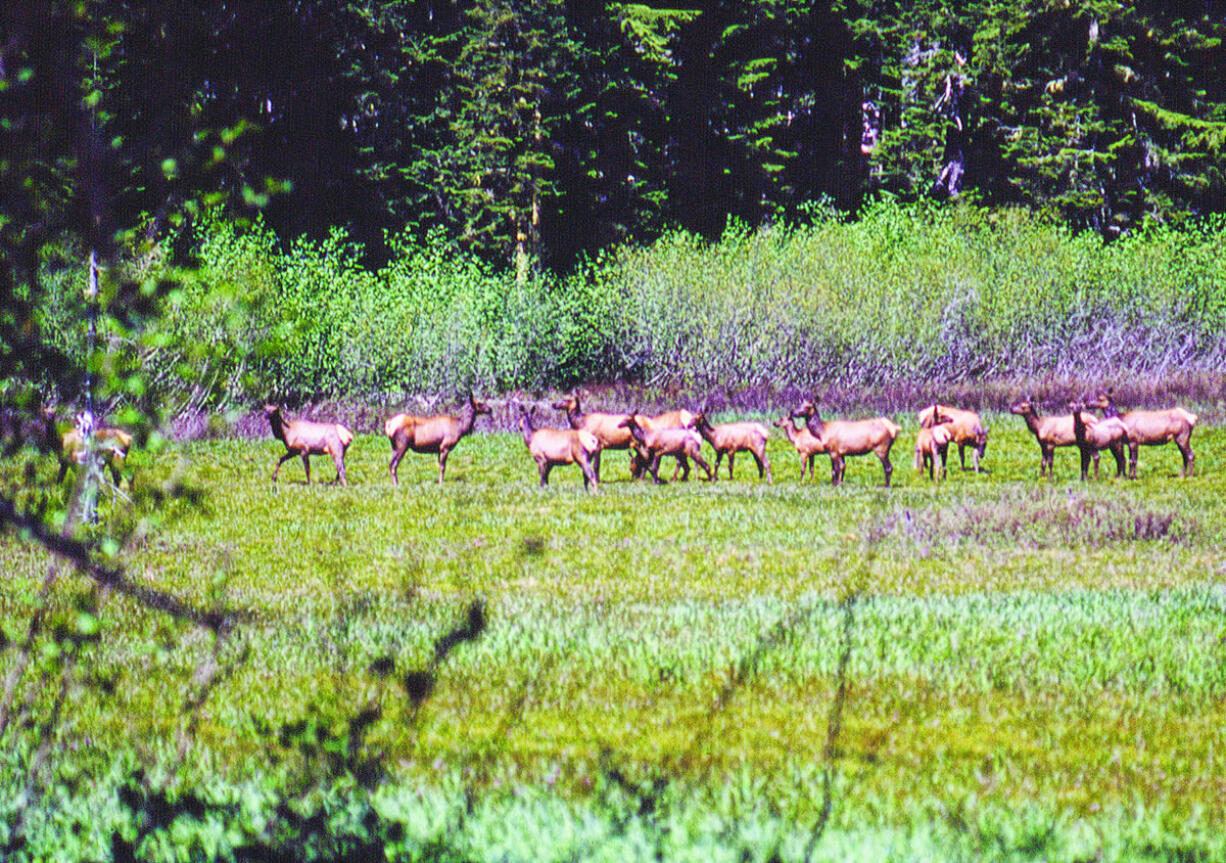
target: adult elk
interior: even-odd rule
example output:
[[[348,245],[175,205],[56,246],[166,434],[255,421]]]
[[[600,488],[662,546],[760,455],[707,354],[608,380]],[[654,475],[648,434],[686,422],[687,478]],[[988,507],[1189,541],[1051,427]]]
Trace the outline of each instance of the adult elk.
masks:
[[[900,430],[899,426],[885,417],[860,420],[833,420],[828,422],[821,419],[815,403],[811,400],[805,402],[791,414],[792,418],[804,418],[810,432],[820,441],[822,448],[831,458],[832,484],[838,486],[844,477],[845,457],[875,453],[881,462],[885,478],[884,485],[889,488],[893,469],[889,456],[889,451]]]
[[[538,467],[541,487],[548,485],[549,474],[553,467],[568,464],[578,464],[582,472],[585,486],[589,491],[595,491],[599,483],[592,467],[592,456],[599,451],[599,443],[594,435],[585,430],[567,429],[538,429],[533,427],[530,408],[518,405],[521,416],[521,427],[525,444]]]
[[[958,445],[961,466],[963,471],[967,470],[965,462],[965,452],[968,447],[972,449],[974,471],[981,473],[984,469],[979,465],[986,449],[988,431],[977,412],[944,405],[934,404],[919,412],[917,416],[921,427],[932,427],[937,424],[933,419],[934,413],[939,409],[940,415],[946,418],[947,429],[952,442]]]
[[[1174,442],[1180,451],[1183,461],[1182,477],[1191,477],[1194,472],[1195,456],[1190,444],[1191,435],[1198,420],[1198,416],[1180,407],[1161,410],[1135,410],[1120,414],[1115,406],[1112,390],[1098,394],[1097,404],[1107,418],[1117,417],[1128,428],[1129,476],[1135,480],[1137,475],[1139,445],[1154,446]]]
[[[735,422],[712,425],[701,411],[697,416],[695,427],[702,437],[712,446],[716,453],[713,479],[717,479],[721,460],[724,455],[728,455],[729,479],[733,479],[733,461],[736,452],[749,452],[754,459],[759,471],[760,479],[765,478],[767,482],[772,482],[770,462],[766,452],[766,446],[770,436],[769,428],[762,423],[754,422]]]
[[[63,482],[70,465],[84,463],[86,452],[86,439],[75,425],[57,423],[54,406],[44,406],[43,410],[44,426],[44,447],[54,452],[59,462],[58,483]],[[123,464],[134,440],[132,435],[122,429],[100,425],[93,429],[93,444],[110,471],[115,485],[121,485]]]
[[[286,446],[287,452],[279,460],[271,480],[276,483],[280,468],[285,461],[300,455],[302,460],[307,484],[310,485],[310,469],[309,456],[314,455],[329,455],[333,460],[337,473],[335,481],[347,486],[347,480],[344,461],[346,451],[353,439],[353,434],[342,424],[300,420],[286,421],[278,405],[268,404],[263,409],[270,423],[273,435]]]
[[[439,471],[438,482],[443,483],[447,456],[463,437],[471,433],[478,415],[491,415],[490,407],[470,394],[466,405],[462,408],[460,416],[440,415],[428,417],[421,417],[405,413],[397,414],[386,421],[384,429],[394,451],[388,467],[394,484],[398,484],[398,464],[409,449],[417,453],[437,454]]]
[[[602,450],[629,450],[631,454],[631,472],[635,479],[641,477],[643,466],[637,458],[633,446],[633,439],[629,429],[620,424],[631,415],[623,413],[594,412],[586,414],[581,413],[579,395],[575,393],[567,396],[552,404],[553,408],[565,411],[572,429],[586,431],[594,435],[601,447],[593,454],[592,463],[594,474],[599,478],[601,455]]]
[[[1040,478],[1045,476],[1054,479],[1053,465],[1055,448],[1073,446],[1077,444],[1072,415],[1051,415],[1040,418],[1030,400],[1024,400],[1009,407],[1011,412],[1022,417],[1039,444],[1041,451]],[[1088,426],[1098,422],[1098,418],[1086,413],[1084,420]],[[1092,455],[1097,477],[1099,454],[1096,450]]]
[[[1110,449],[1117,460],[1117,477],[1124,477],[1124,450],[1128,437],[1128,428],[1117,418],[1106,418],[1088,425],[1086,421],[1088,415],[1084,414],[1085,404],[1075,401],[1068,404],[1072,416],[1075,441],[1081,456],[1080,464],[1081,478],[1083,482],[1087,480],[1090,460],[1104,449]],[[1095,459],[1095,478],[1098,479],[1098,463]]]

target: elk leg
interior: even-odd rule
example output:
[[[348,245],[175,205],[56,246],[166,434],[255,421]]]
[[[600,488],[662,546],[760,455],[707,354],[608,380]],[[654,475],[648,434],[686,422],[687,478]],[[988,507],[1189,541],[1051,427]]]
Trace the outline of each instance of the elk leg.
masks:
[[[438,481],[441,485],[444,480],[445,469],[446,463],[450,450],[445,448],[440,448],[438,457],[439,473]]]

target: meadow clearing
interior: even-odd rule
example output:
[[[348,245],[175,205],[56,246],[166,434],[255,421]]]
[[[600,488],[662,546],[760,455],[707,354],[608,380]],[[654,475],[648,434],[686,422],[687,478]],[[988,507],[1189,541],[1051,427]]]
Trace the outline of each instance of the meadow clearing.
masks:
[[[626,452],[606,452],[598,494],[585,494],[577,467],[557,468],[545,490],[518,434],[479,432],[457,446],[440,487],[434,456],[407,455],[392,486],[385,437],[361,433],[348,452],[349,487],[331,486],[331,461],[315,457],[310,487],[295,459],[270,483],[281,443],[235,439],[177,444],[133,455],[131,499],[105,498],[102,517],[132,529],[114,557],[130,578],[199,606],[228,608],[237,622],[222,635],[139,608],[120,594],[101,599],[101,636],[82,645],[45,777],[53,801],[26,822],[105,842],[109,811],[74,781],[139,769],[245,813],[238,788],[273,787],[299,801],[377,776],[374,812],[400,830],[380,847],[393,859],[453,859],[429,846],[444,836],[458,859],[719,859],[920,859],[930,856],[1067,859],[1222,859],[1226,785],[1226,433],[1211,425],[1196,429],[1197,475],[1181,480],[1175,447],[1142,448],[1138,481],[1117,480],[1108,455],[1099,482],[1078,482],[1076,449],[1057,449],[1055,482],[1038,480],[1039,449],[1019,417],[992,413],[984,474],[959,471],[955,447],[947,481],[935,484],[911,468],[915,416],[901,415],[892,489],[873,455],[849,459],[843,487],[830,487],[829,460],[820,455],[816,480],[797,481],[800,460],[776,428],[769,447],[775,483],[761,483],[750,458],[740,457],[736,478],[655,485],[630,480]],[[1,672],[10,667],[48,562],[12,533],[0,539],[9,589],[0,594]],[[56,658],[50,647],[22,692],[28,738],[52,712]],[[71,577],[60,584],[44,642],[70,629],[84,582]],[[30,454],[2,479],[10,495],[31,478],[49,484],[55,465]],[[169,488],[193,490],[189,497],[158,497]]]

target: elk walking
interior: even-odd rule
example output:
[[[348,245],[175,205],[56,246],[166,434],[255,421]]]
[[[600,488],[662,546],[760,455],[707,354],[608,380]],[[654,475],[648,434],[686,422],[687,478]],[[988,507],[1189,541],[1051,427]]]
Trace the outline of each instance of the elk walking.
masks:
[[[428,454],[438,454],[438,483],[443,483],[448,455],[463,437],[471,433],[478,415],[491,415],[490,407],[470,394],[467,403],[462,409],[459,417],[444,415],[422,417],[404,413],[398,414],[385,421],[384,430],[394,451],[388,467],[393,483],[398,485],[398,465],[407,451]]]
[[[280,468],[286,461],[297,456],[301,457],[307,484],[310,484],[310,464],[309,459],[311,455],[329,455],[333,460],[337,473],[335,481],[347,486],[345,466],[345,453],[353,438],[353,434],[342,424],[300,420],[286,421],[278,405],[268,404],[263,409],[270,423],[273,435],[286,446],[287,452],[279,459],[271,480],[276,483]]]

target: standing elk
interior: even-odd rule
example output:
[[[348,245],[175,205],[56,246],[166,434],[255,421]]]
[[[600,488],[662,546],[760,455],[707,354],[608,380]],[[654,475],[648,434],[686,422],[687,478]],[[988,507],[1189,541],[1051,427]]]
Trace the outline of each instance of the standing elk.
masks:
[[[948,448],[954,437],[951,427],[953,420],[944,414],[941,406],[935,405],[930,409],[921,413],[921,426],[917,435],[915,450],[915,470],[920,471],[927,469],[930,480],[937,480],[944,477],[946,468]]]
[[[676,459],[682,480],[688,480],[690,470],[689,463],[690,458],[703,469],[709,481],[714,478],[711,468],[701,455],[702,437],[691,428],[645,428],[642,424],[643,417],[636,414],[623,421],[623,425],[630,430],[640,459],[656,484],[663,484],[658,475],[659,464],[663,456],[668,455]]]
[[[766,446],[770,436],[769,428],[762,423],[754,422],[741,422],[725,423],[713,426],[702,412],[696,415],[695,428],[717,453],[712,479],[717,479],[721,460],[724,455],[728,455],[729,479],[733,479],[733,461],[736,452],[749,452],[754,459],[759,471],[760,479],[765,478],[768,483],[772,481],[770,462],[766,452]]]
[[[809,431],[807,425],[797,429],[792,418],[785,415],[778,418],[773,424],[783,430],[786,436],[796,450],[801,459],[800,481],[804,480],[807,467],[810,477],[814,477],[814,463],[816,456],[824,451],[820,440]]]
[[[384,426],[385,433],[389,439],[393,452],[389,465],[389,471],[394,484],[398,484],[398,465],[408,450],[426,454],[437,454],[439,471],[438,482],[443,483],[448,455],[463,437],[471,433],[477,416],[481,414],[491,415],[491,407],[469,394],[468,402],[463,408],[459,417],[444,415],[421,417],[403,413],[394,416],[387,420]]]
[[[1080,477],[1083,482],[1087,480],[1090,460],[1095,457],[1095,479],[1098,479],[1098,467],[1097,454],[1104,449],[1110,450],[1116,458],[1117,466],[1117,477],[1125,477],[1124,456],[1124,448],[1128,439],[1128,430],[1124,423],[1117,418],[1105,418],[1090,424],[1085,423],[1089,415],[1083,414],[1086,404],[1074,401],[1068,404],[1073,422],[1075,442],[1080,452]]]
[[[1022,417],[1039,444],[1041,451],[1040,478],[1046,476],[1054,480],[1054,448],[1072,446],[1077,444],[1072,415],[1051,415],[1040,418],[1030,400],[1024,400],[1009,407],[1011,412]],[[1088,427],[1099,421],[1097,417],[1087,414],[1083,416]],[[1095,450],[1092,454],[1096,477],[1098,473],[1099,453]],[[1112,451],[1117,457],[1117,465],[1120,457],[1116,452],[1123,452],[1118,448]]]
[[[549,474],[553,467],[568,464],[578,464],[583,475],[585,488],[594,492],[599,484],[592,466],[592,457],[600,448],[599,441],[592,433],[581,429],[538,429],[533,427],[530,408],[518,405],[521,416],[521,427],[525,444],[538,467],[541,487],[547,486]]]
[[[346,451],[353,439],[353,434],[344,426],[338,423],[328,423],[303,420],[285,421],[279,405],[267,404],[263,409],[270,423],[273,435],[286,446],[287,452],[279,459],[272,478],[274,484],[284,462],[296,456],[301,456],[307,484],[311,484],[309,456],[314,455],[329,455],[333,460],[337,473],[335,481],[347,486],[347,480],[344,461]]]
[[[1180,451],[1183,461],[1182,477],[1190,477],[1194,474],[1195,456],[1190,444],[1191,435],[1198,420],[1198,416],[1180,407],[1161,410],[1133,410],[1120,415],[1114,403],[1112,390],[1098,394],[1096,406],[1103,410],[1105,418],[1119,418],[1128,429],[1129,476],[1135,480],[1137,475],[1139,445],[1153,446],[1174,442]]]
[[[861,420],[833,420],[828,422],[821,419],[814,402],[810,400],[805,402],[791,414],[791,418],[804,418],[809,430],[820,442],[823,449],[831,458],[832,484],[838,486],[842,481],[845,469],[845,457],[874,452],[882,463],[885,479],[884,485],[889,488],[893,469],[888,453],[901,428],[886,417]]]
[[[600,446],[593,456],[592,463],[594,474],[599,478],[602,451],[607,449],[616,450],[629,450],[631,454],[631,473],[636,480],[641,476],[643,467],[638,459],[633,446],[633,439],[629,429],[620,424],[631,415],[623,413],[611,413],[593,412],[585,415],[580,412],[579,395],[576,393],[566,396],[551,406],[556,409],[565,411],[572,429],[588,431],[595,436]]]
[[[972,451],[974,472],[983,472],[980,463],[986,449],[988,430],[983,424],[979,414],[974,411],[943,405],[934,404],[917,413],[921,427],[931,427],[937,424],[933,418],[935,412],[939,409],[941,416],[946,418],[947,428],[952,442],[958,445],[961,467],[966,472],[965,451],[969,446]]]
[[[687,409],[675,409],[652,416],[635,413],[633,417],[640,428],[646,431],[654,430],[658,431],[684,429],[693,429],[697,421],[698,414]],[[683,455],[674,455],[676,462],[672,479],[676,481],[684,466],[685,476],[688,477],[688,463],[683,464],[684,459]],[[641,478],[646,468],[640,457],[636,456],[636,461],[633,473],[636,479]]]

